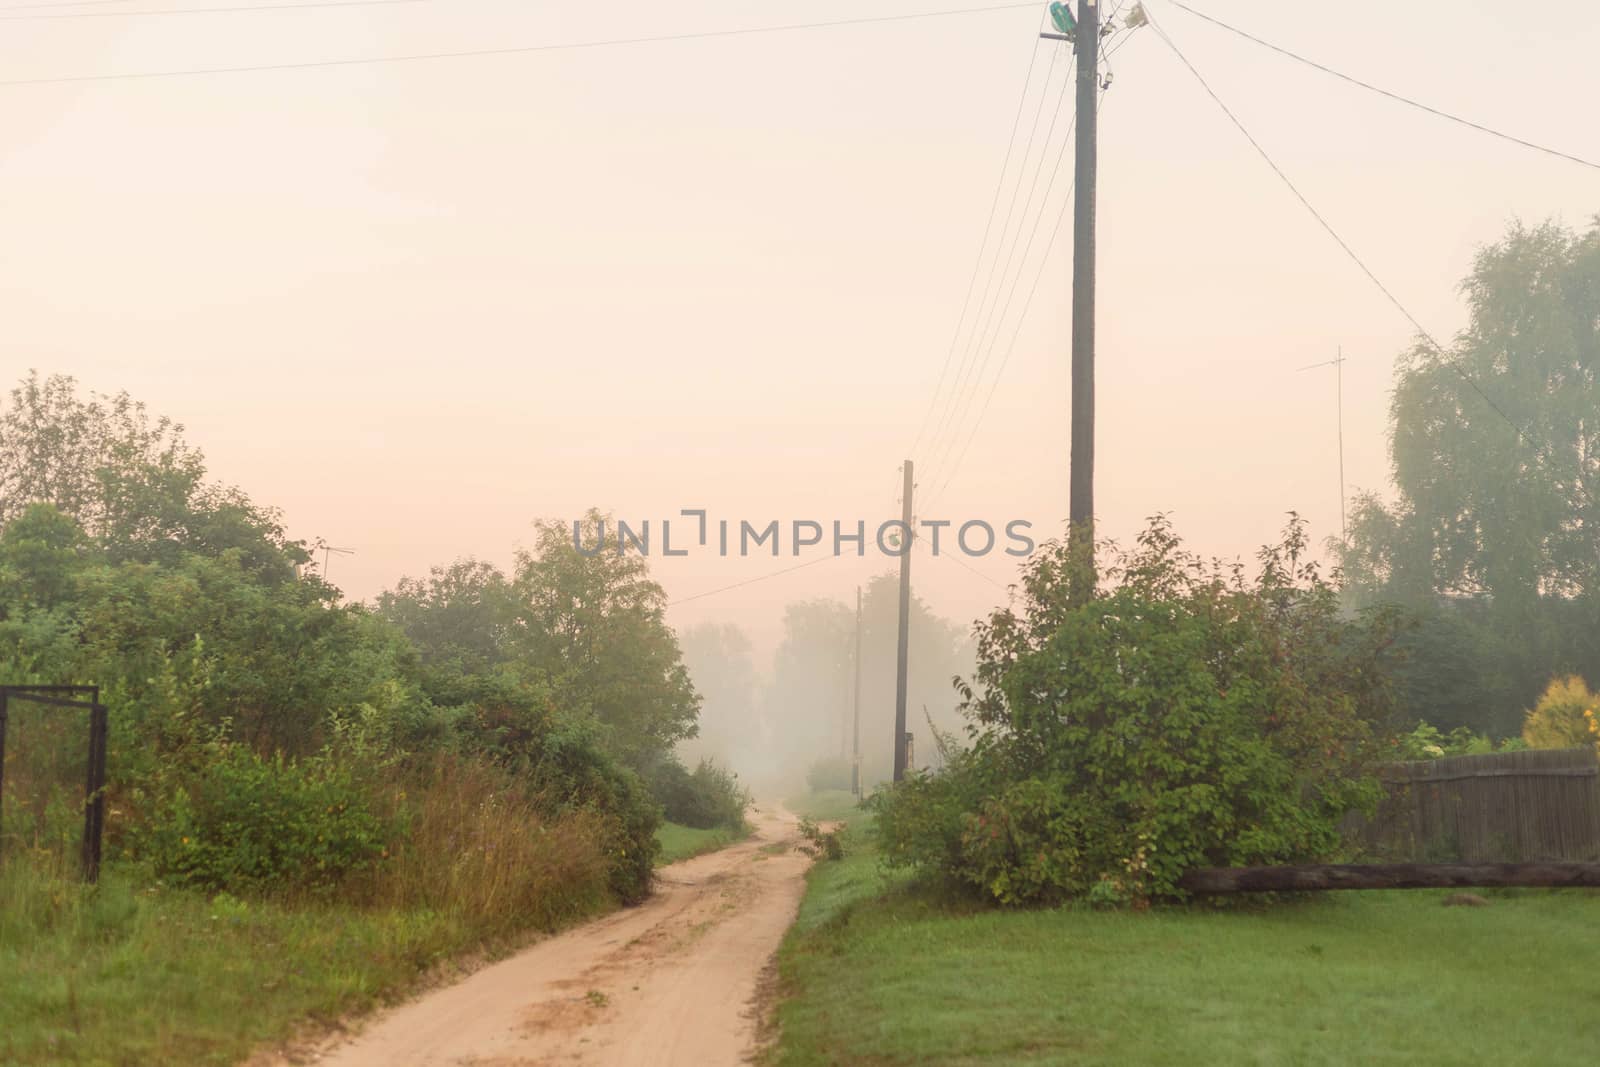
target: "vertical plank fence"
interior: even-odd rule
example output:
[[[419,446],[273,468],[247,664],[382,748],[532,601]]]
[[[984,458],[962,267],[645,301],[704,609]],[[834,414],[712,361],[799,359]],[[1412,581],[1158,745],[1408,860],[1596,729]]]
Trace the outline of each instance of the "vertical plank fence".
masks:
[[[1346,826],[1367,855],[1375,859],[1421,863],[1531,863],[1543,861],[1600,862],[1600,759],[1593,748],[1509,752],[1390,764],[1380,769],[1385,795],[1372,819],[1353,816]]]

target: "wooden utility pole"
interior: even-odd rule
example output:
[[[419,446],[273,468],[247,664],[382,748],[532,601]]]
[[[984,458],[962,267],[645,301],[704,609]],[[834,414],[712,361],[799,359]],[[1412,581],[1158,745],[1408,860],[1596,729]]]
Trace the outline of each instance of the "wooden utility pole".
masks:
[[[1071,371],[1071,421],[1069,542],[1077,545],[1089,569],[1079,577],[1093,583],[1095,324],[1097,153],[1097,123],[1101,26],[1099,0],[1080,0],[1074,41],[1077,58],[1076,85],[1076,150]],[[1074,589],[1075,599],[1087,596],[1091,590]]]
[[[910,600],[910,577],[911,555],[914,541],[913,518],[913,462],[908,458],[903,467],[902,513],[903,539],[900,561],[899,612],[898,625],[896,709],[895,720],[893,779],[897,783],[903,779],[907,766],[906,727]]]
[[[862,651],[862,592],[859,585],[856,591],[856,618],[854,674],[853,727],[851,788],[853,795],[859,798],[861,794],[860,767],[860,714]]]

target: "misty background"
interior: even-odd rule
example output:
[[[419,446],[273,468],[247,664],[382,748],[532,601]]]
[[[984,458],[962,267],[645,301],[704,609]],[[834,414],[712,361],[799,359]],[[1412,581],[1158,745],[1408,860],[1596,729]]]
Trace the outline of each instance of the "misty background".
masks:
[[[458,556],[507,562],[536,517],[572,520],[593,505],[632,520],[698,507],[744,519],[878,520],[899,514],[899,468],[931,406],[1019,105],[1052,100],[1068,70],[1064,48],[1035,39],[1044,5],[891,23],[525,54],[187,77],[21,84],[47,79],[591,41],[938,9],[939,5],[706,1],[650,6],[429,0],[381,7],[37,20],[9,10],[0,37],[1,312],[4,374],[69,372],[96,391],[125,390],[185,424],[217,475],[283,508],[291,534],[355,550],[331,560],[330,579],[357,600]],[[1394,362],[1413,330],[1313,223],[1148,30],[1116,52],[1101,122],[1098,515],[1101,533],[1125,540],[1161,510],[1202,554],[1246,557],[1298,509],[1318,540],[1338,532],[1340,496],[1332,372],[1298,372],[1343,350],[1348,489],[1387,490],[1386,422]],[[1443,124],[1254,48],[1155,0],[1152,11],[1284,167],[1434,335],[1446,340],[1466,323],[1456,282],[1511,219],[1587,221],[1596,184],[1581,168]],[[759,775],[759,753],[804,746],[826,756],[844,743],[856,586],[867,589],[862,739],[869,765],[888,761],[885,698],[892,709],[892,560],[849,557],[731,589],[794,561],[695,554],[651,561],[705,704],[703,748]],[[1338,8],[1211,0],[1204,9],[1355,74],[1534,140],[1594,155],[1592,131],[1570,121],[1600,90],[1593,50],[1600,12],[1571,0],[1512,14],[1499,4],[1419,0],[1361,20]],[[937,441],[918,514],[1058,529],[1066,510],[1070,220],[1044,255],[1064,181],[1038,209],[1044,230],[1021,272],[1043,278],[987,409],[959,466]],[[1005,599],[1014,561],[999,555],[958,564],[916,555],[910,714],[920,764],[933,758],[922,715],[953,723],[951,676],[970,665],[969,624]],[[1064,124],[1008,177],[1054,157]],[[1508,70],[1500,54],[1540,57]]]

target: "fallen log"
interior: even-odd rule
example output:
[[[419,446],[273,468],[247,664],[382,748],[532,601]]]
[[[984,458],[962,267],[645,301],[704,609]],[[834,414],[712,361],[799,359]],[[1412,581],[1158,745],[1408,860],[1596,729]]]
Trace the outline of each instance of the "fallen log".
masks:
[[[1600,863],[1545,862],[1481,864],[1473,863],[1415,864],[1307,865],[1192,869],[1178,881],[1181,888],[1195,894],[1263,892],[1482,887],[1600,887]]]

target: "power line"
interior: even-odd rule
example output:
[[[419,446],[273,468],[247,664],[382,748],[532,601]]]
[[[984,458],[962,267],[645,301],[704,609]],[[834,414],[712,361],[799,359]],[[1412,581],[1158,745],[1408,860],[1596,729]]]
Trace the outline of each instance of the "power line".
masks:
[[[1004,323],[1017,283],[1024,269],[1044,208],[1042,201],[1039,215],[1030,228],[1026,224],[1044,167],[1048,146],[1065,104],[1066,91],[1072,84],[1071,67],[1068,76],[1063,83],[1056,109],[1045,137],[1045,144],[1023,205],[1022,220],[999,276],[999,290],[976,336],[973,366],[972,389],[951,426],[951,436],[945,447],[942,462],[947,461],[982,381],[982,376],[992,356],[993,342],[985,343],[991,324],[996,328],[996,338]],[[1045,200],[1053,188],[1076,125],[1076,115],[1070,121],[1045,190]],[[1028,233],[1028,240],[1003,307],[1000,301],[1000,290],[1004,290],[1011,265],[1022,242],[1022,232],[1025,227]],[[998,307],[999,319],[994,317]]]
[[[966,317],[992,229],[1017,137],[1039,51],[1039,39],[1034,37],[1030,57],[1001,168],[996,183],[982,237],[966,291],[962,307],[938,381],[913,443],[907,454],[915,455],[938,402],[966,321]],[[1047,15],[1041,14],[1041,29]]]
[[[1049,258],[1073,200],[1076,181],[1075,174],[1062,204],[1026,297],[999,365],[982,404],[958,455],[933,495],[930,505],[941,499],[961,467],[980,428],[1007,367],[1049,262]],[[1048,198],[1048,187],[1045,200],[1041,205],[1034,232],[1030,236],[1030,248],[1038,226],[1043,220]],[[1102,90],[1098,98],[1097,109],[1102,109],[1108,92]],[[1019,267],[1018,275],[1013,282],[1012,296],[1025,268]],[[998,344],[999,336],[998,332],[993,343]],[[1054,173],[1050,182],[1052,187],[1055,179]],[[1063,157],[1066,149],[1065,143],[1062,150]],[[1024,253],[1024,266],[1028,256]],[[1062,160],[1058,158],[1058,169]]]
[[[1520,440],[1544,450],[1500,405],[1481,388],[1474,378],[1448,357],[1444,349],[1420,321],[1376,275],[1291,180],[1215,91],[1147,10],[1150,26],[1197,80],[1206,92],[1302,205],[1379,290],[1443,359],[1444,365],[1450,367],[1489,407],[1512,427]]]
[[[89,75],[76,75],[2,80],[0,88],[50,84],[63,84],[317,69],[449,59],[474,58],[710,39],[793,31],[892,23],[914,20],[1006,11],[1034,7],[1034,2],[1028,2],[824,21],[588,41],[343,59]]]
[[[1541,145],[1447,112],[1343,73],[1195,9],[1180,0],[1168,0],[1174,7],[1258,45],[1348,83],[1435,116],[1512,143],[1594,169],[1600,170],[1600,164],[1568,153]]]
[[[1026,171],[1033,141],[1037,136],[1038,127],[1048,95],[1048,78],[1042,92],[1030,132],[1029,140],[1011,197],[994,256],[986,275],[978,308],[978,315],[982,320],[982,325],[975,321],[957,369],[956,377],[929,442],[929,457],[948,450],[948,442],[940,449],[938,440],[949,429],[952,415],[959,411],[963,417],[970,400],[962,400],[968,370],[981,347],[981,338],[987,331],[990,318],[984,317],[984,308],[989,307],[989,316],[993,315],[993,306],[989,304],[989,292],[995,281],[1002,251],[1005,247]],[[1066,91],[1071,85],[1076,63],[1069,61],[1062,85],[1030,187],[1029,202],[1048,153],[1048,144],[1065,101]],[[1020,241],[1028,206],[1024,204],[1024,219],[1011,243],[1011,257],[1015,254],[1016,243]],[[999,276],[999,283],[1003,288],[1005,272],[1009,270],[1010,260],[1010,255]],[[932,459],[934,467],[940,461]]]
[[[1049,261],[1049,257],[1072,202],[1072,185],[1058,212],[1058,216],[1026,298],[1020,314],[988,392],[959,454],[949,472],[934,494],[929,506],[941,499],[956,473],[960,470],[965,458],[989,408],[1000,381],[1003,376]]]
[[[5,5],[0,5],[0,10],[51,9],[58,9],[66,7],[99,6],[137,2],[137,0],[68,0],[68,2],[36,3]]]
[[[931,548],[927,548],[928,554],[934,558],[952,561],[984,581],[1001,589],[1009,592],[1010,587],[1003,583],[978,570],[956,555],[950,554],[941,555],[934,552]],[[918,542],[923,543],[919,537]]]
[[[960,437],[960,431],[982,386],[984,374],[991,362],[1000,338],[1004,331],[1004,326],[1031,252],[1047,210],[1048,198],[1055,185],[1068,150],[1072,145],[1072,139],[1076,124],[1076,115],[1069,125],[1040,203],[1039,211],[1029,232],[1016,273],[1012,278],[999,317],[994,320],[995,332],[983,353],[973,377],[973,390],[960,417],[952,426],[952,433],[943,457],[948,472],[937,490],[941,493],[959,467],[961,459],[957,460],[955,466],[949,466],[951,455],[955,449],[955,443]],[[1047,246],[1044,259],[1040,261],[1038,271],[1013,335],[1013,345],[1022,323],[1047,262],[1049,251]],[[1064,202],[1050,240],[1052,244],[1059,228],[1061,219],[1071,198],[1071,191],[1075,186],[1075,178],[1069,184],[1068,198]],[[972,433],[976,432],[977,422],[973,422]],[[964,457],[967,448],[963,447],[960,457]],[[967,441],[969,446],[972,434],[968,435]],[[1000,378],[998,371],[994,382]],[[986,399],[984,409],[988,408]],[[991,385],[990,395],[994,392]]]
[[[972,326],[974,332],[987,304],[1001,255],[1006,246],[1013,218],[1045,106],[1049,98],[1049,72],[1047,72],[1032,122],[1028,138],[994,252],[980,292],[980,298]],[[959,399],[976,340],[976,332],[968,334],[949,394],[945,398],[928,444],[928,455],[936,453],[940,437],[946,430],[951,413],[959,406]],[[1053,129],[1067,86],[1071,84],[1071,74],[1074,64],[1069,62],[1068,71],[1050,124]],[[1042,169],[1049,138],[1042,148],[1038,166]],[[1051,69],[1052,73],[1057,62],[1053,59]]]
[[[420,3],[426,0],[320,0],[316,2],[180,9],[46,13],[0,16],[0,21],[33,21],[90,18],[129,18],[141,16],[162,16],[208,14],[324,8],[380,6]]]
[[[669,602],[668,607],[680,605],[769,580],[817,565],[828,560],[841,558],[837,554],[828,554],[806,562],[756,577]]]

